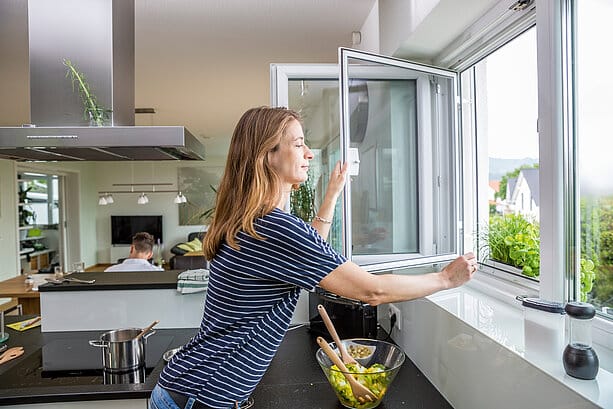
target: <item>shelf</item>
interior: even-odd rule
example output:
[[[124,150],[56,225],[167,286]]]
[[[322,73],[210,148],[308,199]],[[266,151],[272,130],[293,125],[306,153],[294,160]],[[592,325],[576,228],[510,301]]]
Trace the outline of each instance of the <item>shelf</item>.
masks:
[[[24,238],[20,239],[20,241],[37,240],[43,239],[47,237],[43,235],[39,235],[41,236],[28,236]]]
[[[21,226],[20,225],[19,230],[28,230],[33,228],[36,227],[32,225],[29,225],[25,226]]]
[[[44,250],[36,251],[28,254],[20,255],[20,259],[26,259],[26,256],[30,256],[30,258],[45,254],[51,253],[57,251],[55,250],[50,249],[46,249]]]

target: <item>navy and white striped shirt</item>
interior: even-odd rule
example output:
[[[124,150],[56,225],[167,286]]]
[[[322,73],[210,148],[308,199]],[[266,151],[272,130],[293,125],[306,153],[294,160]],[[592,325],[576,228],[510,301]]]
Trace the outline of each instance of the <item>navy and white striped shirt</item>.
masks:
[[[230,408],[248,398],[264,374],[277,350],[290,323],[301,289],[312,290],[330,272],[345,262],[346,258],[334,251],[315,229],[298,218],[275,208],[270,214],[256,220],[255,229],[265,240],[256,239],[243,232],[236,235],[240,250],[235,250],[224,242],[210,265],[210,274],[203,319],[198,334],[173,357],[160,376],[159,384],[166,389],[195,397],[199,401],[213,408]]]

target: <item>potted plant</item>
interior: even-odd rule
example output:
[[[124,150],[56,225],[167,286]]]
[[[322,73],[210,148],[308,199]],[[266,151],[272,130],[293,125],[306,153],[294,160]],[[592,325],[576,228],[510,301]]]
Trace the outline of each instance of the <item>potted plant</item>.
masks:
[[[32,188],[31,186],[25,189],[20,186],[18,194],[19,200],[19,226],[23,227],[27,226],[36,221],[36,214],[29,206],[27,202],[27,194]]]
[[[84,106],[84,118],[90,121],[90,126],[103,126],[109,122],[111,110],[105,108],[99,104],[88,83],[87,83],[85,75],[68,59],[64,59],[63,63],[67,68],[66,77],[70,77],[74,91],[76,85]]]

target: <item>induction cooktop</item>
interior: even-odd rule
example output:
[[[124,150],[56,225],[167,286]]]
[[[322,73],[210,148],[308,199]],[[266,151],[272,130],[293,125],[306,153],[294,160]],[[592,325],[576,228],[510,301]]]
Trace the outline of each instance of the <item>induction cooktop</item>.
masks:
[[[24,388],[49,386],[107,384],[120,384],[143,383],[162,357],[163,353],[167,350],[174,337],[169,335],[154,335],[148,338],[146,348],[146,362],[144,367],[135,370],[118,373],[110,373],[104,370],[102,362],[102,350],[98,347],[89,346],[88,339],[81,338],[75,339],[66,339],[60,338],[49,341],[44,346],[22,360],[20,364],[0,375],[0,389]]]

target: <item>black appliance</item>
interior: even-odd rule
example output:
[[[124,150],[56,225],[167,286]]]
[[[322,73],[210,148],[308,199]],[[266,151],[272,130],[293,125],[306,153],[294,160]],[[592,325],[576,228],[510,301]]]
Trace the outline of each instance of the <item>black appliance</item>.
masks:
[[[100,349],[89,345],[88,340],[98,338],[100,332],[83,332],[79,334],[71,333],[71,338],[66,338],[62,333],[52,334],[43,346],[22,359],[20,364],[0,375],[0,389],[6,389],[30,387],[42,387],[103,384],[107,385],[144,383],[154,368],[162,358],[163,353],[168,350],[174,339],[173,335],[156,334],[148,338],[147,343],[145,366],[134,370],[117,373],[110,373],[103,369],[102,357]]]
[[[330,342],[331,338],[318,312],[317,308],[318,304],[322,304],[326,310],[332,321],[338,334],[341,339],[354,338],[367,338],[376,339],[377,335],[377,308],[363,302],[342,297],[324,290],[320,287],[316,287],[315,291],[309,293],[309,321],[310,331],[320,335],[324,335]]]

